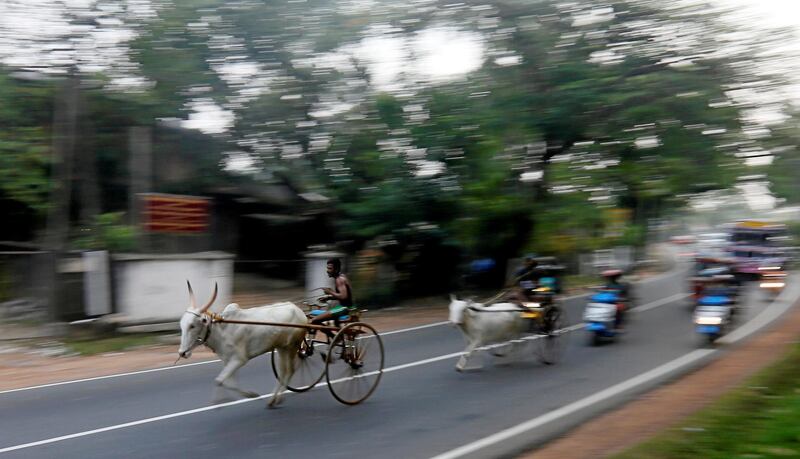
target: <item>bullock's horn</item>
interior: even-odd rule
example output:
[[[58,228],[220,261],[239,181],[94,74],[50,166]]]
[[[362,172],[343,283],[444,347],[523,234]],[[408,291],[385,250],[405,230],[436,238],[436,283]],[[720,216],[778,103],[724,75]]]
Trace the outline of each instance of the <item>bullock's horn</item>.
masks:
[[[195,295],[194,295],[192,287],[188,279],[187,278],[187,283],[190,299],[190,308],[193,309],[197,309]]]
[[[214,302],[217,296],[218,290],[218,285],[215,281],[215,286],[211,298],[206,305],[205,304],[201,310],[201,313],[206,311]]]

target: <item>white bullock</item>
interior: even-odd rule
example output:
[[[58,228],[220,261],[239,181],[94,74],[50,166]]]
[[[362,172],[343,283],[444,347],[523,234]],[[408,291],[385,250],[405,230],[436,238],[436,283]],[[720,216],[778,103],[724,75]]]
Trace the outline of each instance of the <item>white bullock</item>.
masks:
[[[449,309],[449,320],[461,330],[467,341],[467,346],[455,369],[459,371],[464,370],[468,361],[475,349],[486,345],[505,342],[518,338],[528,327],[527,321],[520,316],[520,306],[513,303],[498,303],[486,306],[480,303],[475,303],[470,300],[460,300],[451,295]]]
[[[215,379],[218,389],[224,387],[235,391],[247,397],[258,397],[260,394],[240,389],[236,383],[235,373],[252,358],[270,351],[278,352],[280,365],[279,372],[281,376],[269,404],[270,408],[280,402],[280,394],[285,390],[294,372],[297,352],[306,333],[306,329],[302,328],[262,325],[234,324],[214,321],[215,318],[242,321],[269,322],[305,325],[309,322],[303,311],[293,303],[287,302],[241,310],[235,302],[228,305],[219,316],[207,311],[217,297],[216,284],[211,300],[201,308],[197,307],[191,286],[189,283],[190,306],[182,317],[180,323],[182,334],[178,357],[189,358],[193,349],[199,345],[204,344],[214,352],[222,360],[224,367]]]

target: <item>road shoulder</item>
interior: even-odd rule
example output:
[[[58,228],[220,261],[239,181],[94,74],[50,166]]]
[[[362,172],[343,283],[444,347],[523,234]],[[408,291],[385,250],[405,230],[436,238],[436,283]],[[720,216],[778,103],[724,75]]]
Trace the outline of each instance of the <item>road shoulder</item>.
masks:
[[[691,373],[676,381],[649,392],[622,406],[583,424],[540,448],[520,456],[526,459],[542,459],[570,457],[597,458],[613,455],[650,438],[667,428],[677,425],[688,416],[708,405],[727,391],[732,389],[760,370],[778,361],[788,353],[793,343],[797,342],[800,328],[800,301],[797,301],[784,316],[761,333],[740,344],[733,346],[708,365]]]
[[[15,348],[7,339],[0,348],[0,391],[10,390],[48,384],[152,369],[215,360],[216,356],[207,348],[199,348],[195,350],[191,359],[176,362],[178,344],[168,345],[157,345],[111,353],[107,353],[88,356],[56,356],[26,348]],[[448,321],[448,300],[446,294],[406,301],[398,307],[370,310],[361,319],[373,326],[381,333]],[[654,269],[638,273],[638,279],[651,279],[664,273]]]
[[[8,346],[0,351],[0,391],[10,390],[53,383],[146,370],[174,365],[177,357],[177,344],[151,346],[119,352],[99,354],[88,356],[50,356],[35,350]],[[447,302],[444,298],[438,299],[427,299],[417,306],[370,311],[362,318],[380,332],[384,332],[439,322],[447,320]],[[197,348],[191,359],[178,361],[177,365],[181,365],[213,360],[217,358],[208,348]]]

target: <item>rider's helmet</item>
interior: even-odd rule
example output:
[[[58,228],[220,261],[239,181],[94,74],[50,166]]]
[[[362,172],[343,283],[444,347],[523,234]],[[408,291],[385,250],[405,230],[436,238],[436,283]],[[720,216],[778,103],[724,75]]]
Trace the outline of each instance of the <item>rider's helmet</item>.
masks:
[[[612,280],[618,279],[622,274],[622,271],[618,269],[609,269],[601,272],[601,276]]]

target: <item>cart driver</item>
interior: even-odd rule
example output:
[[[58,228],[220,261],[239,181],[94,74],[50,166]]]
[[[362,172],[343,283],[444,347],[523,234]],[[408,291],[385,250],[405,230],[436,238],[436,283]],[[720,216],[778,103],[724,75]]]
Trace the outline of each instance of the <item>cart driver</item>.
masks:
[[[348,314],[349,310],[353,308],[352,288],[349,280],[341,271],[341,260],[337,258],[327,259],[327,272],[328,276],[334,279],[334,288],[322,288],[326,295],[319,300],[324,302],[333,301],[328,307],[327,311],[315,317],[311,321],[312,324],[320,324],[326,321],[336,319]]]
[[[537,286],[539,278],[541,274],[538,270],[538,263],[534,254],[529,254],[525,256],[524,265],[515,272],[515,276],[511,282],[512,290],[506,299],[520,305],[530,300],[531,293]]]

